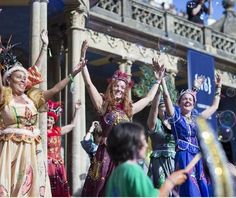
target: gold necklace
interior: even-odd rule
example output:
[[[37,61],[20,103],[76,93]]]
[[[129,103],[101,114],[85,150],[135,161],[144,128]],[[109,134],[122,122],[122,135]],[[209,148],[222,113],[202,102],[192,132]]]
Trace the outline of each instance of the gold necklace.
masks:
[[[192,116],[183,116],[187,123],[191,123],[192,121]]]

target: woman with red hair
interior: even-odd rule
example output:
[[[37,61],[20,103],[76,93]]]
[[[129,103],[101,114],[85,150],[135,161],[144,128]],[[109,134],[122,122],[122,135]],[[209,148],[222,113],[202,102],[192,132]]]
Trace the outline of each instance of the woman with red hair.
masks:
[[[129,75],[119,70],[114,73],[110,81],[104,96],[100,94],[92,82],[86,65],[82,70],[82,74],[91,100],[100,117],[100,123],[103,129],[102,136],[102,140],[99,145],[88,172],[87,176],[82,193],[82,196],[105,196],[105,187],[107,180],[114,169],[115,165],[108,155],[106,141],[108,135],[112,127],[117,124],[121,122],[130,122],[133,115],[139,112],[143,109],[153,100],[162,78],[164,75],[164,69],[160,68],[159,70],[154,72],[156,77],[156,82],[147,95],[147,96],[134,103],[133,104],[129,97],[129,92],[132,86]],[[84,60],[86,51],[88,46],[86,40],[83,44],[81,54],[82,60]],[[153,58],[153,63],[157,62]]]

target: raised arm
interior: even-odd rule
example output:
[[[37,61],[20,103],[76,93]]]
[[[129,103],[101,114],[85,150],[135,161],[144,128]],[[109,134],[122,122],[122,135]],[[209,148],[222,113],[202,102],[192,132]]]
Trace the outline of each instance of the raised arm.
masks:
[[[220,75],[218,74],[216,74],[216,79],[215,77],[216,81],[216,88],[215,95],[212,105],[208,108],[204,110],[201,114],[202,117],[206,119],[208,118],[218,109],[220,101],[220,97],[222,84],[222,80]]]
[[[166,113],[167,111],[168,116],[173,116],[174,114],[174,109],[173,104],[170,97],[169,92],[167,88],[165,78],[162,78],[161,83],[163,90],[163,97],[166,108]],[[157,71],[160,67],[164,67],[165,66],[161,63],[161,59],[157,59],[156,62],[155,66],[157,69]],[[165,71],[165,68],[164,69]]]
[[[160,88],[159,88],[152,102],[151,108],[148,116],[147,125],[149,130],[153,131],[155,128],[157,120],[158,112],[158,108],[160,100],[161,94]]]
[[[40,67],[42,66],[42,61],[45,54],[46,54],[49,41],[48,40],[48,32],[45,30],[43,30],[40,35],[41,37],[42,43],[43,43],[38,57],[34,65],[39,68]]]
[[[88,71],[87,66],[84,66],[82,70],[83,80],[84,78],[85,85],[89,94],[91,100],[96,110],[99,111],[101,110],[103,102],[103,98],[102,97],[98,91],[97,89],[92,82],[90,75]],[[82,45],[81,54],[81,58],[84,59],[85,59],[86,49],[87,51],[88,45],[88,44],[86,40],[85,40]]]
[[[170,174],[162,186],[160,187],[159,192],[159,197],[168,197],[170,192],[172,191],[174,187],[180,185],[185,182],[185,181],[187,178],[187,172],[184,170],[179,170],[177,171],[176,171]]]
[[[173,116],[174,114],[174,109],[173,104],[171,100],[169,92],[167,88],[165,78],[163,78],[161,82],[162,84],[163,90],[163,94],[164,102],[166,107],[166,111],[168,115],[169,116]]]
[[[65,126],[61,127],[61,135],[64,135],[68,133],[73,130],[73,129],[75,126],[75,121],[77,117],[79,110],[79,109],[81,105],[81,101],[78,101],[75,105],[75,109],[72,121],[71,122],[71,123]]]
[[[194,15],[194,16],[198,14],[201,10],[203,5],[205,2],[205,0],[200,0],[196,7],[193,9],[192,10],[192,15]]]
[[[163,65],[159,67],[156,66],[157,62],[157,60],[158,59],[154,58],[151,60],[153,61],[154,73],[157,80],[156,82],[145,97],[139,100],[133,104],[133,115],[139,112],[145,108],[153,99],[157,91],[160,84],[162,78],[163,78],[165,70],[164,65]]]
[[[59,82],[52,88],[43,92],[44,96],[44,97],[46,101],[53,97],[54,95],[58,93],[72,80],[73,80],[73,79],[82,69],[85,65],[86,63],[84,59],[80,61],[74,69],[74,71],[61,81]]]

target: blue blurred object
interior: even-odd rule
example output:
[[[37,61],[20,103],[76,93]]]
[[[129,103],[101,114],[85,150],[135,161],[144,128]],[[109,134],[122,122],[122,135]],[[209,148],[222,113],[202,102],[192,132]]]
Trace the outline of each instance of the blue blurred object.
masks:
[[[50,0],[48,4],[48,15],[50,16],[57,13],[62,12],[64,9],[64,5],[65,5],[63,0]]]

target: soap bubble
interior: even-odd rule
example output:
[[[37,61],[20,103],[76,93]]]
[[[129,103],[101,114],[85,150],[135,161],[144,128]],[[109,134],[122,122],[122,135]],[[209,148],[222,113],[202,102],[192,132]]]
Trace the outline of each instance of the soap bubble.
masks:
[[[228,110],[221,112],[218,117],[220,125],[223,127],[227,127],[230,128],[234,126],[236,122],[236,117],[234,112],[229,110]]]
[[[231,140],[232,140],[233,136],[233,130],[231,128],[225,127],[219,127],[218,132],[218,140],[222,142],[227,142]]]
[[[227,87],[226,94],[228,97],[234,97],[236,94],[236,89],[234,88],[229,87],[228,89]]]

